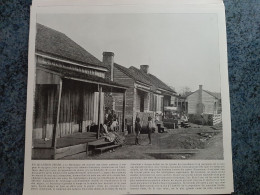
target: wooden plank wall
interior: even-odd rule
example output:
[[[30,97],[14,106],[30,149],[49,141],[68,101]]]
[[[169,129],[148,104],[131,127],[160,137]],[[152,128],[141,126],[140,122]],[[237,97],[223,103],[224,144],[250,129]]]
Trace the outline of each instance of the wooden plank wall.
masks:
[[[120,84],[122,84],[129,87],[126,91],[126,115],[125,117],[127,121],[127,124],[132,124],[133,120],[133,116],[134,100],[134,80],[121,71],[115,67],[114,70],[114,81]],[[115,102],[115,110],[119,112],[123,110],[123,94],[119,93],[112,93],[113,98]]]
[[[37,68],[36,71],[36,84],[59,84],[60,82],[60,77],[57,75],[49,73],[41,69]]]
[[[217,110],[217,109],[214,105],[216,101],[217,103],[217,99],[211,95],[204,91],[202,93],[202,102],[204,105],[205,106],[204,113],[209,114],[214,114]]]
[[[105,78],[105,73],[104,71],[96,70],[92,68],[80,66],[75,64],[66,63],[50,59],[49,59],[39,56],[36,57],[37,63],[37,64],[50,66],[57,67],[63,69],[69,69],[71,70],[80,72],[85,73],[91,75],[99,76],[100,77]],[[40,74],[39,76],[37,74],[36,81],[39,77],[39,80],[41,78]],[[43,77],[43,81],[46,81],[47,77]]]
[[[52,136],[52,131],[49,130],[52,129],[54,121],[54,117],[56,112],[57,104],[57,94],[58,96],[57,89],[57,85],[48,85],[44,84],[44,85],[37,84],[35,90],[35,96],[34,117],[34,125],[33,138],[41,139],[44,138],[51,138]]]
[[[98,93],[93,91],[96,91],[96,86],[84,83],[79,82],[75,82],[71,81],[64,81],[61,99],[60,116],[58,130],[58,137],[60,137],[78,132],[83,132],[87,130],[87,126],[93,122],[97,123],[97,117],[98,113],[97,109],[98,99]],[[57,85],[36,85],[35,96],[34,128],[33,133],[33,139],[42,139],[46,138],[51,139],[52,137],[54,118],[56,116],[57,104]],[[104,94],[102,94],[101,105],[103,109],[104,106]],[[105,120],[104,119],[104,115],[105,114],[101,113],[101,121]]]
[[[187,97],[188,107],[188,114],[197,114],[197,105],[199,101],[199,95],[197,90],[196,92],[195,92],[189,96]]]
[[[150,109],[148,110],[152,111],[156,111],[157,105],[157,95],[155,94],[150,93]]]
[[[134,85],[134,80],[128,76],[120,70],[119,69],[115,67],[114,70],[114,81],[118,83],[129,87],[133,87]]]
[[[214,114],[215,112],[218,108],[218,106],[216,108],[215,105],[214,107],[215,101],[217,106],[219,104],[217,99],[211,95],[204,91],[202,93],[202,102],[204,106],[204,113],[207,114]],[[194,93],[187,97],[188,107],[188,114],[197,114],[197,106],[199,102],[199,91],[194,92]]]

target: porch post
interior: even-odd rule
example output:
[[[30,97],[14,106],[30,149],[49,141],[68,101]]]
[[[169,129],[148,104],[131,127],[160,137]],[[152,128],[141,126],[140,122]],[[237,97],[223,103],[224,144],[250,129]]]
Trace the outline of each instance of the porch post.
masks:
[[[59,91],[58,98],[57,112],[55,120],[53,129],[52,142],[52,147],[54,150],[54,154],[53,158],[55,159],[56,151],[57,139],[57,135],[59,123],[60,109],[61,98],[62,88],[62,83],[63,85],[62,79],[60,79],[60,83],[57,88],[58,88],[57,90]]]
[[[125,118],[126,104],[126,91],[124,91],[123,96],[123,111],[122,115],[123,113],[122,120],[122,131],[124,131],[126,125],[125,122]]]
[[[100,135],[100,131],[101,117],[101,112],[102,114],[101,109],[102,109],[101,106],[101,100],[102,90],[102,86],[99,85],[98,88],[99,93],[98,106],[98,128],[97,135],[97,139],[99,139]]]
[[[184,99],[184,104],[185,114],[187,114],[186,101],[186,99]]]
[[[178,95],[176,98],[177,104],[177,111],[179,111],[178,106],[179,108],[179,103],[178,99],[179,101],[178,97],[179,99]]]
[[[163,98],[162,102],[163,101],[162,105],[163,103],[162,112],[162,121],[164,118],[164,108],[165,104],[164,106],[165,102],[164,99],[165,101],[165,96],[163,96],[162,100]]]

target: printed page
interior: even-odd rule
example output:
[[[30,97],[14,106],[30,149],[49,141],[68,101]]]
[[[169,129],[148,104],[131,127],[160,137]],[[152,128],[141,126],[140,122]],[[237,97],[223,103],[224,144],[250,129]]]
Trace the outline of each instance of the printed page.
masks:
[[[29,49],[25,163],[24,194],[94,194],[224,194],[230,194],[233,190],[230,111],[227,60],[225,17],[224,5],[221,0],[176,1],[120,1],[116,0],[94,1],[37,0],[32,3],[31,11]]]

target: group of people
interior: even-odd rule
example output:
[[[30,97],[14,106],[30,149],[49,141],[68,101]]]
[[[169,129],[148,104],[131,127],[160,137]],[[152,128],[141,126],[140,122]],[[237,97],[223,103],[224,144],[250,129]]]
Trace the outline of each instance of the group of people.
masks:
[[[141,120],[138,114],[137,114],[135,122],[135,136],[136,134],[135,141],[135,145],[140,145],[139,140],[139,136],[142,129]],[[152,143],[151,140],[151,136],[153,129],[153,124],[152,117],[150,116],[148,116],[147,131],[149,141],[149,145],[153,144]]]
[[[114,110],[107,110],[107,112],[105,116],[105,121],[103,125],[102,126],[101,130],[101,134],[105,139],[106,141],[113,142],[116,144],[122,144],[124,141],[124,137],[120,135],[117,133],[118,127],[118,118]]]

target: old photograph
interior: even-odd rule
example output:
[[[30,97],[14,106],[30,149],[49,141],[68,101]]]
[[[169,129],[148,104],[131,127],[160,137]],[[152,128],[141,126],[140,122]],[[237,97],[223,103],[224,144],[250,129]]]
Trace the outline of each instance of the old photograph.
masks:
[[[80,13],[69,14],[63,13],[38,13],[36,21],[35,58],[35,77],[33,119],[32,140],[32,160],[49,160],[53,159],[66,160],[110,160],[125,159],[154,160],[158,159],[197,160],[223,160],[223,138],[221,92],[220,61],[218,19],[218,15],[213,13],[191,13],[187,14],[177,13],[114,13],[98,13],[94,14]]]

